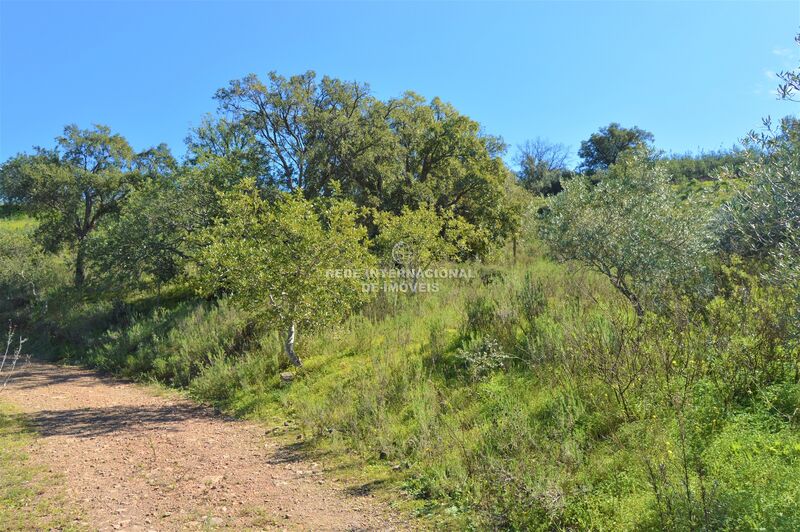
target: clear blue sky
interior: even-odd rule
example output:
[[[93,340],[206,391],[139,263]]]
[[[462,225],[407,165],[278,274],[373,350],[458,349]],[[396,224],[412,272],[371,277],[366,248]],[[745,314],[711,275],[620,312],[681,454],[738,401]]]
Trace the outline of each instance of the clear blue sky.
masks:
[[[775,101],[773,72],[798,65],[800,52],[792,37],[800,30],[800,2],[702,3],[346,3],[100,3],[0,2],[0,160],[36,145],[50,146],[65,124],[104,123],[126,136],[137,150],[165,141],[181,156],[187,130],[215,107],[213,93],[232,79],[273,70],[288,75],[311,69],[331,76],[368,82],[379,97],[395,96],[410,88],[429,98],[438,95],[483,124],[487,132],[500,135],[512,146],[536,135],[570,145],[575,152],[580,141],[611,120],[652,130],[659,148],[674,152],[729,147],[764,117],[796,113],[800,105]]]

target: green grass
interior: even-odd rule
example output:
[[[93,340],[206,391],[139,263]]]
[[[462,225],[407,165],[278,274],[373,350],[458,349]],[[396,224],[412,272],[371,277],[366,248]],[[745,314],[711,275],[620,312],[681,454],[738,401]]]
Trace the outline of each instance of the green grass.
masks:
[[[757,398],[738,405],[721,405],[722,392],[709,380],[696,383],[695,402],[679,414],[689,418],[681,430],[675,412],[664,398],[669,392],[654,373],[629,396],[633,419],[628,419],[610,386],[588,368],[570,376],[564,372],[565,363],[586,367],[583,349],[591,349],[595,322],[609,335],[607,317],[620,309],[620,299],[604,280],[535,258],[529,261],[497,268],[499,279],[487,285],[479,281],[450,285],[436,295],[375,304],[336,330],[302,339],[300,347],[307,363],[291,384],[281,382],[277,374],[285,365],[277,339],[267,334],[244,355],[217,357],[189,381],[188,392],[198,400],[210,402],[237,415],[274,423],[289,418],[309,443],[308,449],[339,465],[350,482],[374,489],[435,528],[585,529],[626,530],[709,527],[733,530],[759,528],[790,530],[799,523],[796,487],[790,479],[800,474],[793,448],[800,434],[794,421],[768,414]],[[475,382],[456,354],[472,334],[493,335],[514,358],[507,368]],[[503,318],[520,312],[518,305],[527,276],[539,282],[546,301],[546,308],[531,320]],[[490,314],[486,321],[469,324],[469,309]],[[791,412],[800,404],[791,392],[785,410]],[[712,390],[710,406],[704,402],[703,385]],[[732,446],[737,437],[746,443],[743,452]],[[660,348],[654,332],[648,350]],[[690,484],[688,500],[684,497],[683,477]],[[656,479],[648,474],[647,463],[656,469]]]
[[[27,232],[35,228],[37,223],[35,219],[17,209],[6,206],[0,206],[0,232]]]
[[[792,530],[800,527],[798,482],[800,475],[800,388],[780,370],[781,357],[791,358],[792,348],[778,326],[784,313],[780,294],[754,289],[745,301],[719,300],[688,330],[680,321],[650,322],[635,355],[649,364],[626,395],[627,413],[620,402],[611,367],[625,374],[627,358],[613,351],[631,332],[623,327],[632,311],[604,278],[547,260],[535,243],[514,262],[507,258],[492,266],[477,265],[478,279],[444,282],[439,292],[415,297],[385,297],[370,304],[339,327],[308,336],[301,330],[297,349],[306,362],[302,370],[289,369],[278,337],[269,330],[249,327],[249,315],[225,301],[198,301],[182,286],[169,287],[160,294],[132,293],[119,300],[87,294],[79,301],[50,305],[47,317],[30,334],[36,348],[144,382],[162,383],[236,416],[256,420],[327,465],[354,490],[377,494],[432,528],[651,530],[663,529]],[[502,368],[482,373],[470,366],[484,356],[474,348],[491,337],[509,357]],[[745,372],[743,363],[777,356],[778,366]],[[685,360],[701,369],[695,377],[679,369]],[[282,382],[280,371],[297,371],[292,383]],[[683,396],[689,399],[680,409],[674,405]]]
[[[0,530],[84,530],[76,510],[67,506],[61,493],[63,479],[52,473],[48,472],[46,468],[33,464],[29,455],[30,446],[36,436],[26,425],[19,413],[7,404],[0,402]]]

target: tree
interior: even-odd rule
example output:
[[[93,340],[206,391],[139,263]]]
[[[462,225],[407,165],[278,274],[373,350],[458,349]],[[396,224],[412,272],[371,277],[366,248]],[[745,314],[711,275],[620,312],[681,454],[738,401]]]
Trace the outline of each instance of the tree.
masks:
[[[599,129],[598,133],[593,133],[588,140],[582,142],[578,154],[582,161],[580,169],[590,175],[602,170],[606,170],[617,161],[621,154],[629,150],[647,145],[654,140],[653,134],[634,126],[630,129],[622,127],[617,123],[612,123],[607,126]]]
[[[633,306],[638,315],[642,315],[646,308],[658,305],[662,293],[669,288],[680,291],[685,287],[696,287],[691,281],[702,280],[705,261],[710,249],[706,226],[709,218],[708,211],[696,197],[682,202],[670,185],[670,177],[638,150],[625,155],[609,169],[608,176],[595,186],[587,176],[579,176],[566,183],[564,191],[550,200],[541,235],[559,260],[576,260],[608,278],[612,284]]]
[[[517,174],[520,184],[531,193],[543,195],[552,195],[562,191],[561,179],[571,174],[566,166],[569,156],[569,148],[562,144],[553,143],[541,138],[527,141],[518,147],[516,162],[519,167]]]
[[[417,292],[419,279],[423,271],[429,268],[433,263],[453,259],[462,250],[468,246],[467,239],[470,234],[475,231],[474,227],[448,213],[441,215],[431,206],[425,205],[417,209],[404,208],[401,214],[378,213],[377,218],[379,229],[376,244],[380,253],[391,263],[404,269],[410,277],[413,292]]]
[[[90,239],[88,253],[100,279],[117,288],[125,288],[143,281],[152,281],[158,288],[181,273],[187,260],[196,252],[192,235],[211,224],[213,215],[219,214],[216,195],[194,170],[184,170],[171,179],[149,180],[138,185],[128,196],[124,209]]]
[[[0,308],[7,306],[10,310],[27,309],[35,319],[41,316],[41,312],[47,310],[49,297],[53,287],[61,286],[66,271],[60,261],[55,261],[31,240],[29,231],[15,232],[0,232],[0,293],[5,301]]]
[[[10,195],[31,209],[39,219],[38,237],[48,250],[56,250],[66,244],[74,247],[76,252],[74,275],[75,286],[81,286],[85,279],[86,239],[107,216],[117,213],[122,202],[140,175],[135,169],[135,158],[133,150],[122,136],[112,133],[108,127],[100,125],[84,130],[70,124],[65,128],[63,136],[57,138],[57,147],[53,150],[39,150],[33,155],[20,155],[4,163],[0,171],[3,175],[2,183],[4,188],[3,196]]]
[[[221,117],[216,118],[207,114],[198,127],[192,129],[186,139],[187,153],[187,166],[201,170],[211,186],[221,191],[229,190],[243,180],[250,178],[255,179],[262,187],[271,185],[271,181],[268,157],[252,131],[244,122]]]
[[[286,191],[301,190],[308,199],[332,195],[333,183],[358,205],[399,214],[406,205],[413,209],[430,203],[440,211],[452,211],[470,223],[487,231],[495,242],[501,242],[515,227],[513,211],[509,211],[504,192],[509,172],[502,159],[505,146],[499,138],[483,134],[478,123],[459,113],[453,106],[436,98],[428,102],[410,91],[399,98],[381,101],[371,95],[368,85],[323,77],[320,81],[312,71],[287,79],[272,72],[265,83],[254,75],[235,81],[215,94],[221,111],[231,118],[236,130],[248,131],[252,141],[246,144],[245,151],[256,155],[264,174],[262,185]],[[482,254],[488,250],[485,241],[471,253]],[[217,147],[224,143],[215,141],[212,146]],[[206,143],[211,136],[203,134]]]
[[[235,128],[243,127],[251,134],[269,184],[286,191],[302,190],[308,198],[331,194],[331,184],[338,182],[342,190],[355,196],[376,194],[377,179],[390,137],[386,117],[388,109],[369,94],[368,85],[325,77],[318,81],[314,71],[286,78],[273,72],[269,73],[267,81],[263,82],[254,74],[231,82],[229,87],[217,90],[216,97],[222,112],[230,114],[237,124]]]
[[[356,224],[358,210],[351,201],[337,199],[313,202],[307,200],[298,192],[281,194],[273,201],[265,200],[260,193],[252,179],[223,197],[224,218],[200,234],[200,239],[205,245],[197,258],[198,266],[194,274],[199,289],[206,294],[223,291],[258,317],[285,334],[285,354],[294,365],[301,366],[302,362],[294,349],[297,331],[312,331],[339,320],[370,295],[363,290],[361,277],[354,275],[334,275],[338,271],[362,272],[372,266],[373,260],[366,247],[366,229]]]
[[[58,164],[58,154],[36,147],[34,155],[20,154],[7,160],[0,168],[0,200],[7,205],[20,205],[24,204],[33,186],[33,177],[30,170],[34,164],[49,163]]]
[[[148,178],[156,180],[166,178],[170,178],[179,170],[179,164],[172,154],[170,149],[164,142],[157,146],[146,150],[136,155],[134,162],[134,168],[144,176]]]
[[[741,169],[746,186],[724,205],[721,213],[722,249],[744,256],[773,260],[785,282],[800,278],[800,196],[800,120],[786,116],[775,130],[767,121],[769,128],[767,134],[753,135],[749,141],[748,159]]]
[[[382,210],[399,214],[405,206],[416,209],[424,205],[433,205],[439,213],[449,212],[472,225],[486,235],[487,239],[476,239],[471,243],[468,254],[474,256],[483,256],[512,234],[517,225],[518,217],[507,194],[506,184],[514,177],[501,159],[506,147],[500,138],[483,134],[478,123],[461,114],[452,105],[435,98],[428,104],[419,96],[410,92],[392,104],[397,108],[390,114],[391,127],[400,146],[400,174],[387,185]]]

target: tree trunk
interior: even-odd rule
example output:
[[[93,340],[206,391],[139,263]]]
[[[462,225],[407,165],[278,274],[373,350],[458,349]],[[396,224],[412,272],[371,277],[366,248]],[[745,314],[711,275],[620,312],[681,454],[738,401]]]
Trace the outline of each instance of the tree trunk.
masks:
[[[84,243],[82,239],[78,241],[74,277],[74,283],[76,287],[81,287],[85,280],[85,252]]]
[[[644,315],[644,309],[637,295],[627,287],[626,283],[621,278],[609,277],[615,287],[633,306],[638,319],[641,319]]]
[[[285,350],[288,357],[291,363],[297,367],[302,367],[302,362],[295,352],[294,346],[295,342],[296,331],[296,327],[295,323],[292,323],[289,328],[285,344]]]

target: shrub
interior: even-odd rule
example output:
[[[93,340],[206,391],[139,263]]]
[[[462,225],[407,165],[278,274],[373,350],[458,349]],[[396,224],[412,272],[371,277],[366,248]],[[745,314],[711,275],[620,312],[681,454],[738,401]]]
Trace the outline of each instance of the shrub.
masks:
[[[531,325],[536,318],[542,314],[546,308],[547,302],[544,292],[542,280],[538,280],[534,281],[530,272],[526,272],[522,285],[515,295],[515,302],[520,313]]]
[[[457,350],[456,357],[461,360],[466,367],[470,378],[475,381],[479,380],[504,367],[510,357],[505,353],[499,343],[494,339],[490,337],[485,337],[468,342],[466,346]]]
[[[467,335],[484,333],[491,330],[495,323],[496,319],[496,303],[489,297],[483,294],[479,294],[467,300],[466,307],[466,313],[465,332]]]

